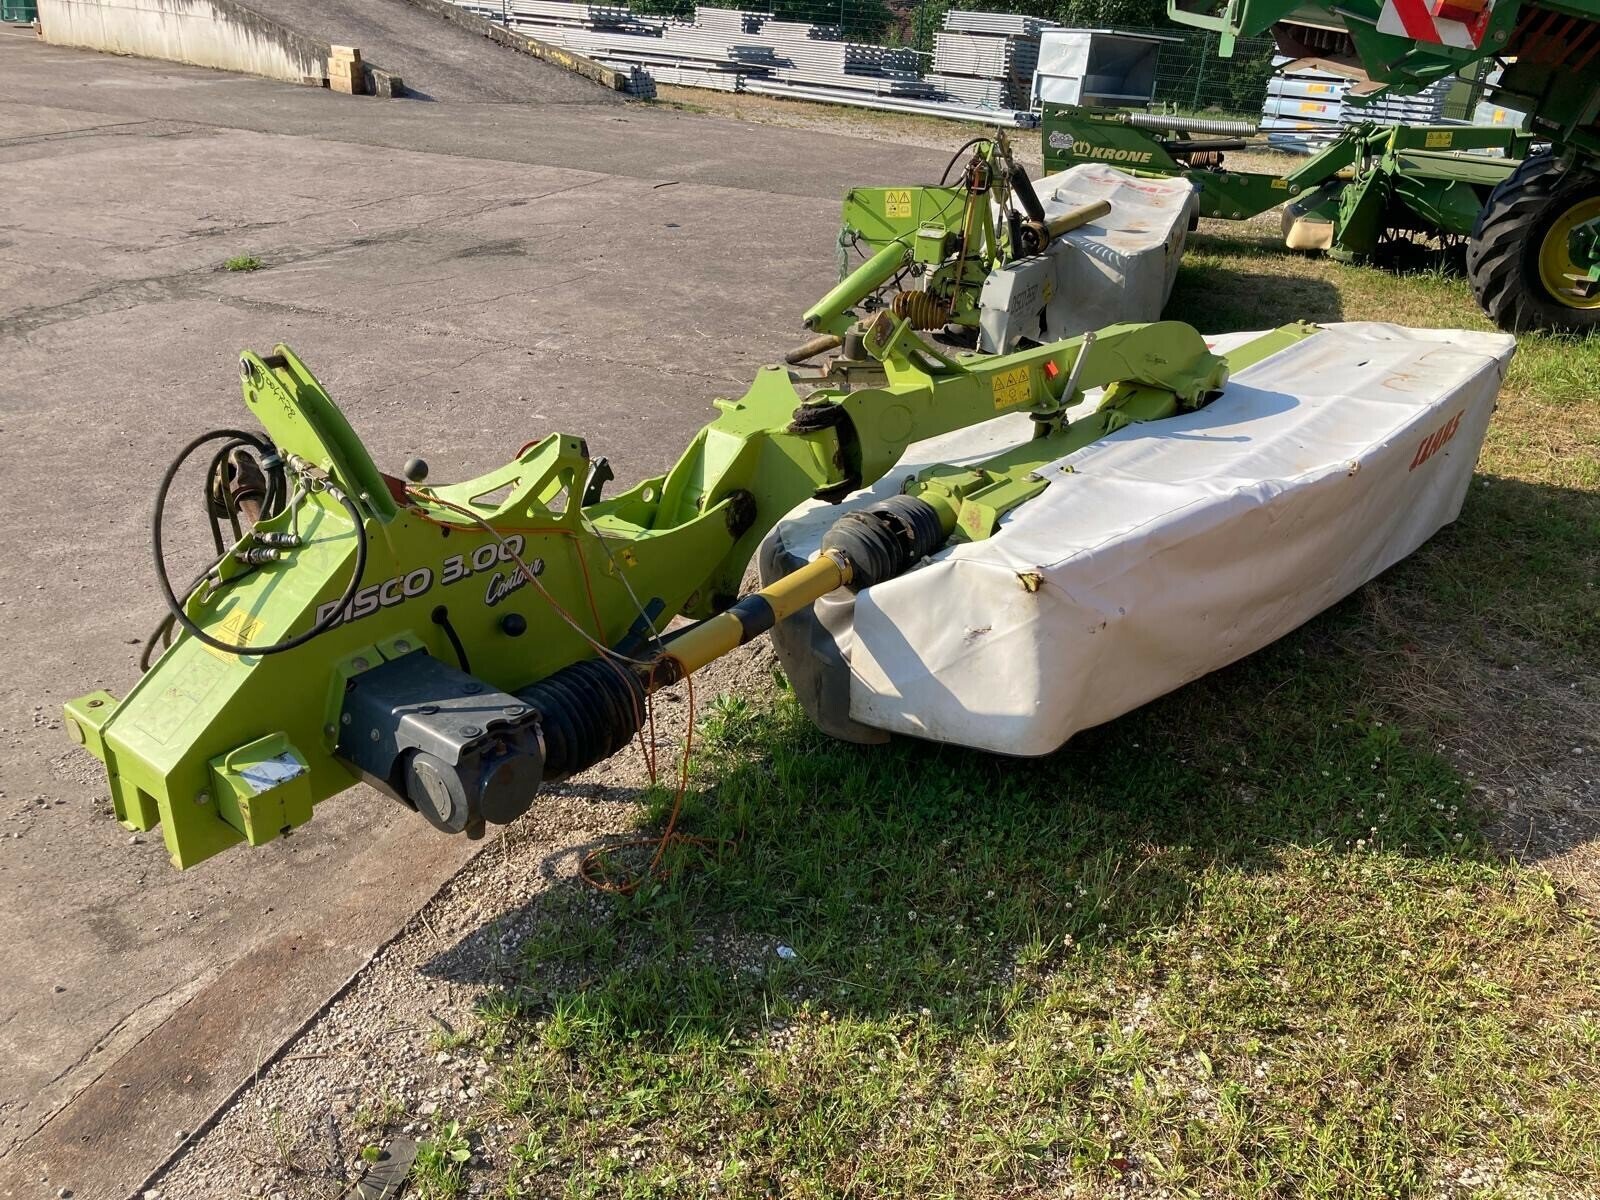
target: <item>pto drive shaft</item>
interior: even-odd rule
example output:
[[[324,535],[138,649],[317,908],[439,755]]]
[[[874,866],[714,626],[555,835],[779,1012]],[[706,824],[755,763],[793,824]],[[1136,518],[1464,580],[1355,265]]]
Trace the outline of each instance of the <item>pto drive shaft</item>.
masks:
[[[771,629],[777,623],[843,586],[858,591],[900,574],[940,546],[950,532],[937,508],[921,499],[897,495],[867,509],[846,514],[824,535],[822,553],[811,563],[772,584],[739,600],[728,611],[698,623],[667,641],[664,659],[666,682],[674,682]]]

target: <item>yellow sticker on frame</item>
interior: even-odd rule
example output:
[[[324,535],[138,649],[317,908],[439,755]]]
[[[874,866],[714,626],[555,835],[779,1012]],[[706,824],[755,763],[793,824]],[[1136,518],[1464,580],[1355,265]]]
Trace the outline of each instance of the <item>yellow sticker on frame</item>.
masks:
[[[234,645],[247,646],[252,643],[264,624],[262,620],[251,617],[241,609],[234,609],[218,626],[205,630],[214,638]],[[238,656],[209,645],[202,643],[207,651],[214,656],[230,663],[239,661]]]
[[[1425,146],[1430,149],[1451,147],[1453,143],[1453,134],[1447,130],[1440,132],[1431,132],[1426,135]]]
[[[993,403],[996,410],[1002,410],[1028,403],[1031,398],[1031,385],[1029,368],[1024,365],[998,372],[992,378]]]
[[[910,218],[913,214],[912,192],[908,189],[891,189],[886,191],[884,201],[885,217],[889,219],[900,218]]]

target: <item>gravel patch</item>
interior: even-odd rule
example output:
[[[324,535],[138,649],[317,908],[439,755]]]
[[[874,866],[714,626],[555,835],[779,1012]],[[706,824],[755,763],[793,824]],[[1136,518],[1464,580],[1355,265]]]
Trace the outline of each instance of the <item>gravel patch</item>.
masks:
[[[143,1193],[144,1200],[215,1200],[221,1196],[293,1200],[340,1196],[362,1172],[362,1149],[396,1136],[424,1140],[445,1120],[474,1124],[467,1195],[484,1195],[509,1159],[496,1137],[512,1130],[490,1094],[495,1062],[462,1044],[477,1025],[479,1003],[518,981],[519,952],[559,889],[562,919],[569,921],[589,907],[598,920],[614,901],[578,879],[578,865],[587,851],[620,839],[641,836],[639,799],[649,775],[638,744],[598,767],[543,794],[526,816],[490,835],[477,855],[402,929],[300,1035],[281,1048],[261,1047],[261,1067],[228,1107],[176,1154]],[[764,640],[729,655],[695,676],[697,709],[717,694],[759,695],[770,687],[776,658]],[[657,694],[657,756],[664,781],[675,774],[688,709],[682,685]],[[731,963],[771,949],[719,944],[712,952]],[[175,1144],[191,1134],[173,1130]]]

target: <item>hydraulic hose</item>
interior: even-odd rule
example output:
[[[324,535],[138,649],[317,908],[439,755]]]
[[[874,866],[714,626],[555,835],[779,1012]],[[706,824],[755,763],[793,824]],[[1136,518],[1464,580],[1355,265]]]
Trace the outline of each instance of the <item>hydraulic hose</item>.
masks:
[[[202,643],[224,652],[241,656],[261,656],[284,652],[305,644],[338,624],[361,585],[368,558],[363,516],[353,500],[340,489],[330,485],[325,489],[346,511],[357,539],[355,567],[339,603],[304,633],[283,641],[263,646],[237,645],[220,640],[205,632],[187,616],[167,574],[162,544],[162,518],[173,481],[191,454],[200,447],[219,440],[231,440],[255,448],[265,460],[276,456],[273,447],[254,435],[236,430],[218,430],[196,437],[182,449],[168,467],[159,485],[151,523],[151,540],[158,584],[173,620]]]

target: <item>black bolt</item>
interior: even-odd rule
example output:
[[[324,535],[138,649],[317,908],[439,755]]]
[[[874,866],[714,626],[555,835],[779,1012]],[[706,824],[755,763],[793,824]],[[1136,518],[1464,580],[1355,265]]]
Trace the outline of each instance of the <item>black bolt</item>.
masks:
[[[520,637],[527,631],[527,620],[521,613],[512,612],[504,615],[499,622],[500,630],[506,635],[512,637]]]

